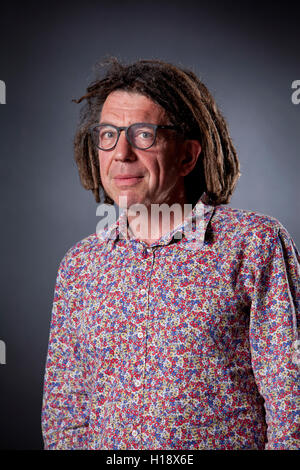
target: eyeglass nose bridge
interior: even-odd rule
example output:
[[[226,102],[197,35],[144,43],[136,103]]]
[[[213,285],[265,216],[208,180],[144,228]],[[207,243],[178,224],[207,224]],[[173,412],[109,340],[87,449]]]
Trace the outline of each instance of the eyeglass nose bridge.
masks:
[[[124,131],[127,141],[130,145],[134,147],[134,145],[131,141],[130,137],[128,133],[128,129],[132,126],[126,126],[128,127],[123,126],[125,127],[116,127],[118,131],[118,134],[116,142],[113,148],[115,148],[117,145],[119,141],[120,136],[122,131]]]

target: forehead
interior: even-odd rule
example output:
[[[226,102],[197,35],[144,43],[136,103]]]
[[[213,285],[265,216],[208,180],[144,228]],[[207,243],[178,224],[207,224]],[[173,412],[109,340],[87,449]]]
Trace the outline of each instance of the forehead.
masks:
[[[118,124],[112,121],[130,121],[128,124],[132,122],[140,122],[159,123],[158,121],[166,120],[166,111],[159,105],[147,97],[138,93],[120,90],[116,90],[108,95],[103,105],[101,113],[100,122],[109,121]]]

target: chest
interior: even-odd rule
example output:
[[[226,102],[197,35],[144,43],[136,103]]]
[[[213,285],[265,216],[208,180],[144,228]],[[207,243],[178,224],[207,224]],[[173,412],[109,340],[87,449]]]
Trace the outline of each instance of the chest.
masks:
[[[110,359],[127,361],[146,348],[166,357],[189,361],[191,357],[203,356],[212,357],[224,352],[233,352],[239,343],[244,343],[247,336],[251,298],[251,275],[241,255],[235,252],[228,252],[223,256],[213,249],[205,248],[199,253],[171,249],[167,251],[159,250],[123,255],[117,252],[104,262],[96,262],[82,285],[82,307],[80,330],[82,341],[91,357],[97,357],[109,355]]]

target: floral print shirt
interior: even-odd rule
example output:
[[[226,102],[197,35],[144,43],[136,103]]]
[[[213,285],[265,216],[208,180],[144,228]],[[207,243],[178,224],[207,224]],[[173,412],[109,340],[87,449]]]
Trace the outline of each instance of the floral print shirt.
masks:
[[[296,246],[284,227],[274,218],[250,211],[234,209],[226,205],[210,206],[200,200],[183,224],[150,246],[132,237],[123,236],[125,213],[111,226],[80,241],[67,252],[59,267],[54,298],[44,384],[42,423],[45,449],[299,449],[299,340],[297,334],[297,316],[299,312],[299,256]],[[187,225],[194,227],[193,237],[183,235]]]

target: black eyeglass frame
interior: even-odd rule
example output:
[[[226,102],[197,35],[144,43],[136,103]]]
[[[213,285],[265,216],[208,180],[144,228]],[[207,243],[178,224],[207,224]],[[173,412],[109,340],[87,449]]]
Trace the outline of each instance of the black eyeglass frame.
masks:
[[[110,151],[114,149],[119,141],[120,134],[124,129],[127,140],[132,147],[141,150],[146,150],[150,148],[155,144],[157,135],[157,129],[168,129],[178,131],[181,129],[177,126],[171,125],[160,125],[149,123],[141,122],[139,123],[134,123],[128,126],[123,126],[119,127],[111,124],[105,123],[97,124],[89,128],[89,131],[92,137],[92,139],[97,148],[103,151]],[[150,146],[146,147],[141,147],[134,145],[130,138],[128,131],[131,127],[136,125],[143,126],[148,126],[154,130],[154,138],[153,142]],[[116,142],[113,147],[109,148],[110,149],[105,149],[101,147],[94,142],[93,136],[93,132],[96,128],[100,128],[105,126],[109,126],[117,130],[118,135]]]

